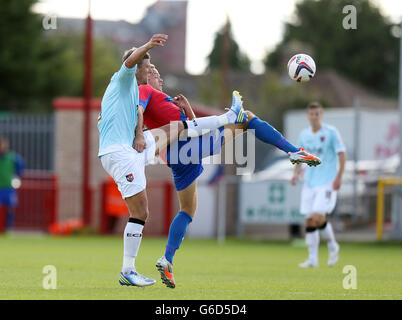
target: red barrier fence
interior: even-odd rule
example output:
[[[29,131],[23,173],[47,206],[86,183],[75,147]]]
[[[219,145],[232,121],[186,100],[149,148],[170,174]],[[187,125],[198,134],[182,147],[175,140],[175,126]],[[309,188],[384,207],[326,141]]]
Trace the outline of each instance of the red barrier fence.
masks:
[[[149,216],[144,230],[144,234],[154,236],[168,235],[170,223],[173,218],[173,203],[174,189],[170,181],[166,180],[160,181],[147,181],[147,189],[148,199],[159,199],[156,201],[149,201]],[[109,179],[102,184],[101,207],[102,209],[100,223],[100,233],[103,234],[113,233],[113,229],[116,222],[119,218],[127,219],[129,215],[126,205],[119,192],[116,185],[113,180]]]
[[[49,226],[55,221],[57,214],[57,180],[55,175],[41,172],[39,173],[33,171],[31,172],[26,172],[23,177],[21,183],[21,187],[17,189],[18,205],[15,211],[15,217],[14,230],[47,231]],[[4,231],[5,215],[5,208],[0,208],[0,231]]]
[[[58,234],[55,230],[58,214],[58,204],[59,192],[63,191],[65,196],[70,199],[69,204],[76,206],[78,200],[75,196],[76,186],[62,186],[63,190],[59,190],[59,185],[56,176],[51,173],[30,171],[25,173],[22,179],[20,188],[17,189],[18,201],[18,205],[15,211],[15,217],[14,230],[19,231],[35,231],[50,232],[53,234]],[[149,216],[144,231],[144,235],[151,236],[157,236],[168,235],[170,223],[174,216],[174,188],[170,180],[163,180],[159,181],[147,181],[147,192],[149,200]],[[126,205],[119,192],[116,185],[113,180],[108,180],[103,183],[101,188],[100,227],[100,234],[114,233],[112,232],[120,233],[126,222],[129,215]],[[6,213],[3,207],[0,207],[0,232],[4,232],[6,220]],[[79,216],[70,216],[67,221],[75,222],[83,218]],[[120,218],[120,225],[113,231],[113,227]]]

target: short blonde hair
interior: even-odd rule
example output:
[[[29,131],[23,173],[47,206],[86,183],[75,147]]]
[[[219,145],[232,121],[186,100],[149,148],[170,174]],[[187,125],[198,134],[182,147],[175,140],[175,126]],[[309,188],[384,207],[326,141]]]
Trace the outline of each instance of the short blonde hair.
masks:
[[[323,110],[323,108],[322,104],[316,101],[309,103],[307,107],[308,110],[315,109],[319,109]]]

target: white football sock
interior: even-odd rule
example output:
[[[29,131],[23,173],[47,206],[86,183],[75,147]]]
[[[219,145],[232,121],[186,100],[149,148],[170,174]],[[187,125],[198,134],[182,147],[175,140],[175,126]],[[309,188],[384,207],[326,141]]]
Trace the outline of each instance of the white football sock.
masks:
[[[230,123],[234,123],[236,119],[236,115],[233,111],[229,110],[228,112],[219,116],[212,116],[196,118],[195,119],[186,121],[188,127],[187,132],[187,137],[197,137],[207,133],[212,130],[228,124]]]
[[[144,225],[132,222],[128,222],[125,228],[124,233],[124,249],[123,264],[122,271],[125,275],[131,271],[136,271],[135,266],[135,259],[138,253],[142,237],[142,232]]]
[[[228,123],[235,123],[237,116],[237,115],[234,111],[230,110],[224,114],[227,118],[228,119]]]
[[[311,261],[318,262],[318,257],[319,239],[319,235],[318,230],[316,230],[312,232],[306,232],[306,236],[305,234],[306,240],[306,244],[308,248],[309,258]]]
[[[320,233],[323,237],[323,238],[327,240],[328,249],[333,250],[335,249],[337,244],[336,241],[332,226],[330,222],[328,222],[327,221],[326,226],[324,229],[320,229]]]

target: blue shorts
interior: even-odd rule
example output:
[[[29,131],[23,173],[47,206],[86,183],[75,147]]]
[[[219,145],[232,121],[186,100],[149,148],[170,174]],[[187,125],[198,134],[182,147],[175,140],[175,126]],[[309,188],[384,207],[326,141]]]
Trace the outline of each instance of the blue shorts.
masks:
[[[17,194],[14,188],[0,188],[0,206],[4,206],[10,208],[15,208],[17,205]]]
[[[193,183],[201,174],[203,172],[202,159],[219,153],[222,147],[224,138],[223,131],[224,127],[223,126],[202,136],[194,138],[188,138],[185,140],[176,140],[170,144],[166,154],[168,163],[172,171],[175,184],[177,191],[183,190]]]

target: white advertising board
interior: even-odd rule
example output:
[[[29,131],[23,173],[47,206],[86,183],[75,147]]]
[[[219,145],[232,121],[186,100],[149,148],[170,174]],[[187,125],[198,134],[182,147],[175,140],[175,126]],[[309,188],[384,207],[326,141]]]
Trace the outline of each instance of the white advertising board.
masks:
[[[267,223],[276,224],[299,223],[304,222],[304,217],[299,213],[300,201],[300,195],[302,184],[299,182],[296,186],[292,186],[288,180],[277,180],[273,181],[265,180],[259,181],[245,181],[240,184],[240,217],[241,223]]]

